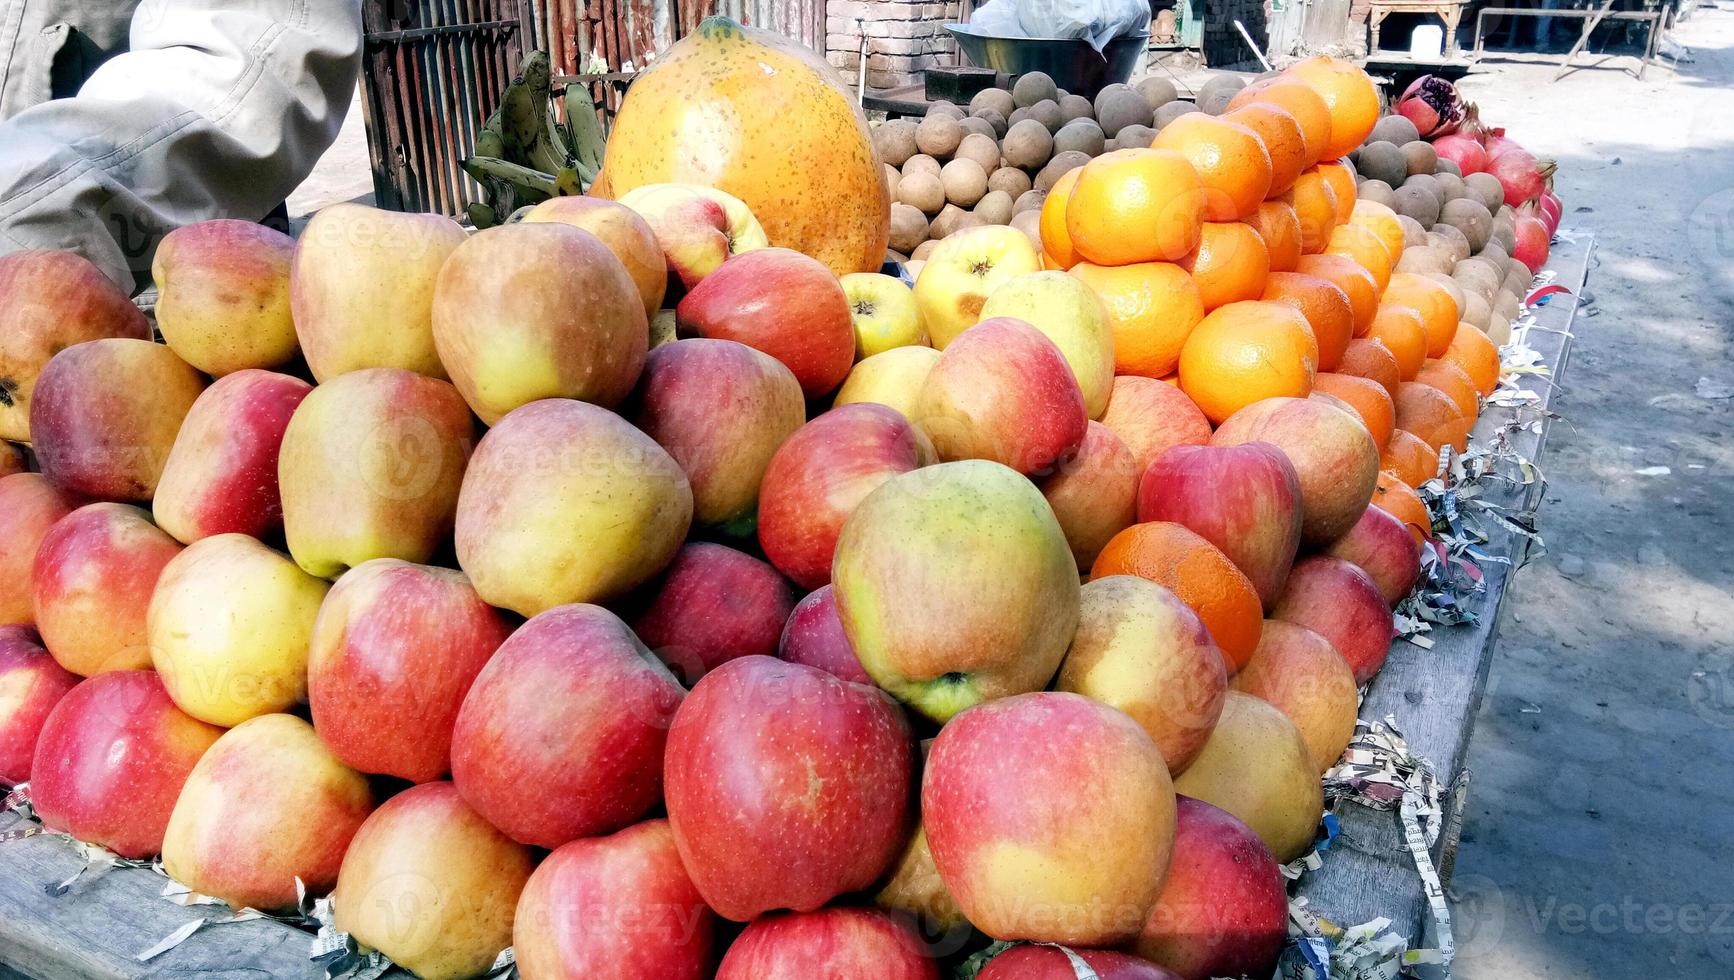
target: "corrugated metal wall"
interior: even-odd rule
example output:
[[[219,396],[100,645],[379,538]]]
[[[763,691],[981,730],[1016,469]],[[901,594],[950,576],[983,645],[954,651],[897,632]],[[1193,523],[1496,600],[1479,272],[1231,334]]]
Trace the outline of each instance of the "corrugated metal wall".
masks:
[[[593,50],[605,60],[610,71],[619,72],[629,62],[635,70],[645,67],[650,55],[662,51],[696,27],[705,17],[721,14],[751,26],[786,34],[823,53],[825,40],[825,0],[531,0],[538,42],[550,50],[557,73],[578,74]]]

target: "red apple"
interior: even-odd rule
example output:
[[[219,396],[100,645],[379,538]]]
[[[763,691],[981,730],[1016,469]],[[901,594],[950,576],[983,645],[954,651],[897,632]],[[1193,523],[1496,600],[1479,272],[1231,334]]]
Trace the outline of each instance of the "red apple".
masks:
[[[478,675],[457,716],[451,743],[453,781],[464,800],[493,825],[518,842],[551,849],[578,838],[613,832],[643,817],[662,798],[663,758],[670,720],[686,694],[672,675],[615,615],[595,605],[570,605],[537,614],[508,639]]]
[[[801,913],[787,913],[760,918],[748,926],[729,948],[716,974],[716,980],[812,980],[816,978],[869,977],[879,980],[940,980],[938,965],[930,956],[921,937],[903,917],[882,910],[839,907]]]
[[[40,543],[53,525],[79,505],[78,497],[55,488],[41,473],[19,473],[0,478],[0,624],[33,624],[34,560]]]
[[[451,733],[465,696],[479,673],[512,631],[500,612],[484,603],[461,572],[377,558],[348,571],[329,591],[314,623],[308,659],[308,699],[317,732],[340,760],[357,770],[421,782],[439,779],[451,770]]]
[[[1160,380],[1135,376],[1122,376],[1114,378],[1108,408],[1099,420],[1123,440],[1133,455],[1137,471],[1140,475],[1168,448],[1178,445],[1202,445],[1210,441],[1211,427],[1205,415],[1177,386]]]
[[[731,256],[689,291],[676,308],[678,325],[683,334],[737,341],[777,358],[793,372],[806,396],[814,399],[835,389],[848,373],[854,361],[854,335],[849,304],[838,278],[821,262],[790,249],[774,247],[754,250]]]
[[[1174,974],[1139,957],[1121,952],[1018,943],[990,959],[977,976],[977,980],[1073,980],[1085,974],[1079,965],[1091,971],[1098,980],[1179,980]]]
[[[221,533],[241,533],[261,539],[271,538],[282,526],[282,506],[278,483],[278,460],[284,433],[296,408],[313,388],[298,378],[256,369],[243,369],[217,380],[197,400],[183,422],[158,483],[152,506],[157,524],[184,544]]]
[[[1324,637],[1351,666],[1357,686],[1367,683],[1383,664],[1394,636],[1390,609],[1376,584],[1362,570],[1344,560],[1327,556],[1313,556],[1296,563],[1283,593],[1271,611],[1270,617],[1304,626]]]
[[[694,523],[721,527],[729,535],[752,533],[761,483],[774,452],[805,420],[805,406],[797,378],[773,357],[729,340],[689,339],[658,346],[649,356],[630,418],[677,460],[692,486]]]
[[[938,871],[970,922],[992,938],[1110,947],[1136,937],[1155,901],[1170,857],[1174,825],[1174,792],[1159,748],[1133,720],[1118,710],[1078,694],[1039,691],[992,701],[965,710],[942,728],[929,753],[921,793],[923,823]]]
[[[459,393],[484,423],[491,425],[513,409],[543,398],[564,397],[612,408],[629,394],[643,367],[648,343],[648,324],[640,294],[625,267],[596,235],[565,224],[536,222],[501,225],[472,235],[452,252],[438,271],[432,305],[432,334],[439,357]]]
[[[1302,496],[1295,468],[1281,450],[1267,443],[1254,442],[1235,446],[1176,446],[1165,451],[1144,473],[1138,489],[1138,522],[1167,521],[1181,524],[1221,549],[1252,583],[1266,609],[1280,593],[1298,549],[1302,526]]]
[[[914,421],[929,435],[941,460],[984,459],[1001,463],[1027,475],[1046,473],[1071,457],[1085,437],[1087,418],[1082,392],[1058,346],[1024,321],[1003,317],[982,321],[964,331],[946,347],[924,383]]]
[[[307,573],[329,579],[370,559],[386,557],[425,563],[452,535],[457,498],[474,439],[471,413],[453,385],[399,368],[370,368],[346,373],[320,384],[296,409],[282,437],[278,473],[286,544],[293,558]]]
[[[936,453],[926,435],[896,410],[872,402],[840,405],[805,424],[781,445],[765,470],[759,498],[758,537],[767,558],[800,586],[814,590],[830,581],[832,559],[844,521],[864,497],[892,476],[933,463]]]
[[[59,666],[41,645],[33,630],[23,625],[0,625],[0,786],[8,787],[30,780],[34,752],[41,729],[54,706],[80,681],[79,677]]]
[[[1413,590],[1421,574],[1422,546],[1402,520],[1379,506],[1369,506],[1351,529],[1331,544],[1323,553],[1350,562],[1363,570],[1379,589],[1388,604],[1394,607]]]
[[[1255,655],[1233,681],[1234,689],[1257,697],[1283,712],[1301,733],[1317,771],[1322,774],[1337,762],[1354,734],[1359,707],[1358,693],[1352,670],[1330,643],[1317,633],[1305,627],[1279,620],[1266,620]]]
[[[134,859],[148,858],[161,850],[170,815],[192,769],[224,730],[192,718],[176,707],[156,672],[130,670],[109,672],[82,682],[60,699],[41,728],[31,769],[32,803],[45,826]]]
[[[375,806],[367,778],[338,761],[305,720],[289,714],[266,714],[249,720],[224,733],[194,767],[173,810],[163,845],[163,865],[169,876],[197,893],[218,897],[237,910],[248,907],[266,911],[297,908],[299,885],[312,895],[326,894],[336,883],[343,857],[356,832]]]
[[[75,510],[52,526],[39,547],[34,567],[34,620],[47,648],[64,668],[84,677],[108,671],[150,668],[152,661],[147,635],[146,615],[155,586],[165,566],[183,549],[179,543],[154,525],[145,511],[125,504],[96,503]]]
[[[797,603],[785,624],[779,641],[778,656],[787,661],[818,668],[848,681],[864,684],[874,683],[850,647],[839,616],[832,586],[828,584],[814,591]]]
[[[783,626],[795,604],[787,582],[769,564],[734,549],[714,543],[696,542],[683,546],[651,594],[645,608],[632,619],[632,629],[644,643],[689,686],[724,662],[747,655],[775,655]]]
[[[779,908],[809,913],[841,894],[866,889],[891,866],[911,832],[910,798],[914,759],[911,731],[901,711],[882,691],[850,683],[817,669],[765,657],[748,657],[728,662],[706,676],[685,699],[669,732],[666,759],[666,805],[682,860],[705,902],[727,919],[743,922]]]
[[[89,340],[112,337],[150,340],[151,324],[121,289],[90,262],[74,252],[55,250],[28,250],[0,256],[0,438],[31,442],[30,416],[32,394],[42,368],[60,351]]]
[[[526,980],[704,980],[711,977],[717,917],[703,902],[682,865],[667,820],[652,818],[608,836],[576,840],[561,846],[539,864],[520,896],[513,927],[513,942],[518,970]]]
[[[103,339],[76,345],[60,352],[41,370],[31,402],[31,434],[40,469],[57,487],[93,498],[121,501],[150,501],[182,423],[204,387],[203,377],[163,345],[136,339]]]
[[[1090,421],[1075,457],[1061,464],[1057,472],[1045,479],[1040,486],[1060,524],[1080,570],[1088,570],[1103,547],[1115,534],[1134,523],[1139,473],[1130,450],[1120,438],[1100,422]]]
[[[1181,980],[1207,980],[1214,977],[1268,976],[1287,936],[1288,907],[1285,878],[1263,842],[1243,822],[1216,806],[1185,796],[1178,797],[1174,858],[1161,894],[1132,950],[1171,971]]]
[[[510,840],[474,812],[448,782],[431,782],[406,789],[379,807],[361,826],[344,857],[332,903],[335,928],[350,934],[361,944],[384,953],[396,964],[422,978],[462,978],[482,976],[512,939],[513,919],[519,896],[535,864],[530,849]]]
[[[1210,439],[1213,446],[1229,446],[1260,440],[1274,445],[1288,457],[1298,475],[1302,501],[1302,544],[1320,547],[1347,532],[1360,517],[1372,497],[1379,473],[1379,450],[1365,426],[1353,414],[1316,399],[1278,397],[1254,402],[1225,419]]]

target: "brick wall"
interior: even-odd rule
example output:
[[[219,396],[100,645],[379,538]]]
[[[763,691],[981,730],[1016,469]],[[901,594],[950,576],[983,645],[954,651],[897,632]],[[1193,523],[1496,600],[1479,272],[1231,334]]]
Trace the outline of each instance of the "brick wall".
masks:
[[[956,64],[958,59],[956,45],[942,25],[964,19],[957,4],[902,2],[898,0],[826,0],[826,58],[850,80],[856,76],[861,34],[868,36],[868,85],[874,88],[888,88],[917,81],[928,66]]]
[[[1210,68],[1243,71],[1262,71],[1261,66],[1233,24],[1237,18],[1260,47],[1268,45],[1266,0],[1206,0],[1202,45],[1205,62]]]

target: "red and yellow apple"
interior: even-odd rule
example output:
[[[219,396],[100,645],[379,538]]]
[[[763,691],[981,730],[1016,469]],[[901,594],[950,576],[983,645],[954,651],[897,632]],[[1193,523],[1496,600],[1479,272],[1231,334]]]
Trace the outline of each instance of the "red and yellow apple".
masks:
[[[1365,426],[1348,412],[1316,399],[1279,397],[1254,402],[1225,419],[1210,439],[1213,446],[1230,446],[1256,441],[1271,443],[1288,457],[1298,476],[1302,502],[1302,545],[1323,546],[1345,533],[1358,521],[1372,497],[1379,473],[1379,450]]]
[[[34,557],[41,542],[52,526],[79,506],[80,499],[57,488],[39,473],[18,473],[0,478],[0,584],[0,625],[34,623]]]
[[[683,863],[706,903],[724,918],[745,922],[779,908],[809,913],[842,894],[863,890],[880,878],[900,852],[910,834],[914,749],[909,723],[895,704],[876,688],[844,681],[821,670],[766,657],[746,657],[723,664],[698,683],[676,713],[668,738],[664,775],[667,812]]]
[[[461,980],[484,975],[501,951],[512,943],[514,911],[534,863],[529,849],[510,840],[473,811],[447,781],[415,785],[382,804],[361,826],[344,857],[332,901],[335,927],[425,980]]]
[[[163,569],[149,605],[147,624],[152,663],[176,704],[190,715],[211,724],[231,727],[258,715],[288,710],[305,699],[308,657],[314,622],[330,584],[301,570],[286,556],[245,535],[226,534],[200,540],[182,550]]]
[[[1181,774],[1205,744],[1220,715],[1229,680],[1223,656],[1198,615],[1167,588],[1137,576],[1117,575],[1093,580],[1082,587],[1078,629],[1057,678],[1056,689],[1085,695],[1125,712],[1158,744],[1170,774]]]
[[[462,572],[388,559],[375,559],[350,570],[333,586],[320,607],[312,629],[307,667],[307,696],[317,734],[342,762],[363,772],[388,775],[418,783],[442,778],[451,770],[451,734],[461,706],[477,675],[513,630],[503,615],[482,601]]]
[[[875,905],[911,915],[924,935],[966,938],[972,930],[969,921],[947,888],[936,867],[924,828],[918,826],[915,834],[874,898]]]
[[[832,581],[844,632],[862,665],[881,687],[940,723],[978,702],[1044,688],[1054,676],[1078,622],[1079,582],[1077,566],[1051,508],[1034,486],[1011,469],[984,460],[926,466],[891,478],[866,497],[845,522],[837,545]]]
[[[981,321],[960,334],[944,351],[925,381],[913,421],[929,435],[941,460],[990,459],[1027,475],[1047,474],[1070,458],[1084,439],[1088,420],[1083,395],[1058,346],[1029,324],[1008,317]]]
[[[45,827],[109,849],[124,858],[143,859],[160,853],[173,808],[194,765],[222,733],[222,729],[194,719],[175,706],[157,672],[113,671],[82,681],[59,700],[42,725],[31,767],[31,802]]]
[[[929,753],[921,793],[922,821],[939,875],[971,923],[992,938],[1111,947],[1136,937],[1156,899],[1173,849],[1175,794],[1160,749],[1137,723],[1121,711],[1072,692],[1039,692],[1003,698],[968,709],[942,728]]]
[[[530,404],[511,413],[484,436],[468,466],[458,503],[455,535],[457,560],[485,602],[528,616],[564,604],[612,599],[652,578],[668,564],[687,534],[694,506],[691,488],[678,463],[648,436],[614,413],[582,402],[554,399]]]
[[[554,608],[531,618],[506,641],[477,676],[460,709],[451,736],[452,779],[460,794],[483,818],[516,841],[551,849],[579,838],[611,833],[639,820],[661,800],[664,750],[670,722],[686,691],[619,618],[601,607],[581,604]]]
[[[432,335],[439,357],[456,388],[483,423],[493,425],[510,410],[543,398],[574,398],[612,408],[629,394],[644,365],[648,341],[648,323],[637,287],[627,270],[602,241],[586,231],[561,223],[518,223],[491,228],[474,235],[454,250],[437,274],[432,311]]]
[[[1326,639],[1310,629],[1280,620],[1267,620],[1253,657],[1232,682],[1235,689],[1259,698],[1283,712],[1295,725],[1307,745],[1317,771],[1322,774],[1338,761],[1354,733],[1359,707],[1357,685],[1349,665]]]
[[[123,291],[94,264],[74,252],[58,250],[27,250],[0,256],[0,438],[24,442],[33,440],[30,426],[31,398],[40,372],[53,356],[71,346],[101,338],[130,338],[148,341],[152,338],[151,324]]]
[[[875,980],[940,980],[940,971],[920,935],[899,915],[876,909],[838,907],[806,912],[766,916],[751,923],[730,946],[717,971],[716,980],[811,980],[822,977],[871,977]]]
[[[648,223],[662,250],[668,272],[683,289],[690,290],[732,256],[768,247],[766,232],[744,202],[722,191],[704,185],[663,183],[643,185],[621,196],[618,202],[638,213]]]
[[[296,408],[313,388],[295,377],[256,369],[241,369],[214,382],[195,402],[183,422],[158,483],[152,505],[154,518],[161,528],[185,544],[221,533],[241,533],[262,539],[270,538],[282,527],[282,505],[278,482],[278,461],[284,433]]]
[[[330,579],[367,560],[386,557],[426,563],[451,535],[459,490],[474,438],[472,415],[452,385],[399,368],[373,368],[350,372],[318,386],[297,407],[282,438],[278,473],[285,537],[291,556],[310,574]]]
[[[852,368],[855,345],[850,304],[836,276],[820,261],[786,248],[769,247],[730,258],[687,293],[676,308],[678,326],[683,334],[736,341],[775,357],[792,371],[806,397],[815,398],[835,390]]]
[[[569,195],[550,198],[531,208],[524,216],[523,223],[560,223],[581,229],[595,236],[613,253],[626,270],[640,296],[647,317],[655,315],[661,307],[668,283],[668,267],[655,233],[648,222],[632,209],[616,202],[592,196]]]
[[[1175,779],[1175,791],[1225,809],[1255,832],[1279,863],[1288,863],[1310,852],[1323,809],[1322,788],[1309,749],[1296,726],[1278,709],[1251,695],[1230,689],[1216,727],[1191,766]]]
[[[731,340],[687,339],[660,346],[648,357],[631,415],[638,428],[655,440],[679,463],[692,487],[694,523],[718,527],[731,536],[749,535],[753,529],[762,479],[775,451],[805,420],[805,404],[799,382],[787,367],[768,354]]]
[[[1357,566],[1338,558],[1318,554],[1296,563],[1284,591],[1270,612],[1270,617],[1309,628],[1323,637],[1352,668],[1356,685],[1367,683],[1383,664],[1394,636],[1391,611],[1377,585]]]
[[[1138,473],[1142,475],[1157,458],[1170,447],[1181,445],[1203,445],[1211,440],[1211,426],[1200,408],[1175,385],[1159,380],[1134,376],[1121,376],[1114,379],[1109,405],[1099,420],[1124,441],[1133,454]]]
[[[294,910],[299,902],[298,885],[312,895],[324,895],[336,884],[341,864],[352,838],[375,805],[366,777],[341,763],[302,718],[286,714],[267,714],[249,720],[223,734],[204,754],[186,781],[167,825],[162,857],[166,873],[196,893],[219,898],[235,909]]]
[[[817,588],[829,582],[836,543],[845,520],[868,494],[893,476],[933,463],[936,455],[926,435],[898,412],[879,404],[863,403],[838,406],[800,427],[771,457],[759,490],[758,539],[766,555],[778,569],[804,588]]]
[[[682,547],[640,609],[631,616],[632,631],[688,686],[722,663],[747,655],[775,655],[783,627],[793,609],[794,599],[787,581],[767,562],[723,545],[707,542],[692,542]]]
[[[914,291],[917,305],[934,347],[942,350],[965,331],[982,319],[982,310],[989,296],[1004,283],[1041,269],[1041,260],[1025,234],[1008,226],[985,226],[963,230],[940,241],[916,277]]]
[[[293,259],[290,284],[291,306],[297,338],[312,376],[322,384],[348,372],[371,368],[396,368],[439,379],[447,377],[432,336],[432,310],[437,275],[445,260],[467,237],[462,227],[443,215],[387,211],[349,202],[322,208],[301,232]]]
[[[34,567],[34,609],[36,626],[46,647],[63,667],[83,677],[108,671],[150,668],[152,660],[147,636],[146,615],[156,583],[165,566],[182,550],[178,542],[151,523],[148,513],[129,505],[97,502],[75,510],[53,525],[39,546]]]
[[[1296,470],[1282,450],[1268,443],[1252,442],[1238,445],[1175,446],[1164,451],[1143,474],[1138,491],[1137,521],[1166,521],[1181,524],[1216,546],[1247,576],[1267,609],[1280,593],[1296,556],[1302,532],[1302,494]]]
[[[33,630],[26,625],[2,625],[0,629],[0,787],[9,787],[30,780],[35,747],[45,721],[54,707],[81,679],[57,664],[42,646]]]
[[[1090,421],[1074,458],[1060,464],[1058,470],[1039,484],[1064,532],[1079,569],[1087,571],[1108,541],[1135,521],[1139,474],[1132,454],[1121,439],[1100,422]]]
[[[219,377],[246,369],[277,368],[294,358],[299,349],[291,308],[290,281],[295,239],[257,222],[226,218],[202,221],[177,228],[161,239],[152,261],[152,278],[158,289],[155,317],[164,342],[182,359],[204,373]]]
[[[144,340],[115,338],[90,341],[62,350],[41,369],[31,401],[31,433],[40,471],[60,489],[92,498],[119,501],[150,501],[183,421],[204,388],[204,378],[165,346]]]
[[[1000,285],[991,292],[979,315],[985,320],[1006,316],[1027,322],[1054,342],[1064,357],[1083,394],[1087,414],[1092,419],[1100,418],[1109,404],[1115,367],[1113,338],[1107,310],[1095,292],[1081,280],[1065,272],[1053,270],[1023,274]]]

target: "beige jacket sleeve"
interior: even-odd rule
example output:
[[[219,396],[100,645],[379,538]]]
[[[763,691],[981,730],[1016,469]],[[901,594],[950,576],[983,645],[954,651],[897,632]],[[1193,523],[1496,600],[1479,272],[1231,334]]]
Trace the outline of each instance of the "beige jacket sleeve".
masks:
[[[132,18],[129,51],[101,65],[74,97],[45,102],[0,123],[0,254],[28,247],[77,250],[128,290],[148,279],[151,257],[161,236],[181,225],[217,216],[260,220],[302,180],[336,136],[355,86],[363,41],[359,0],[143,0]]]

